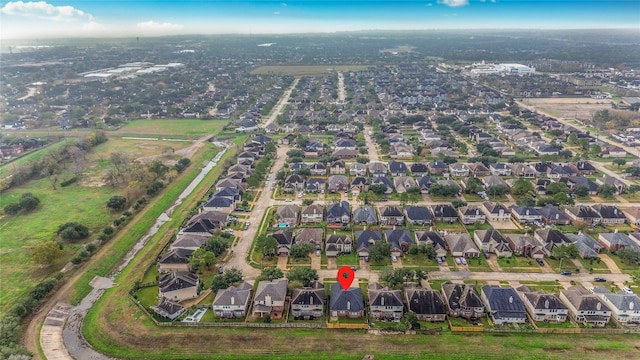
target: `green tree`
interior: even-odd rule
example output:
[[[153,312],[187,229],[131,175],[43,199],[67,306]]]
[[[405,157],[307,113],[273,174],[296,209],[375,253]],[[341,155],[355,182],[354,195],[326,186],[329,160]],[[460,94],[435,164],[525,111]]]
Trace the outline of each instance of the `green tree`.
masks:
[[[219,256],[223,254],[229,247],[229,240],[226,239],[221,237],[213,237],[207,242],[206,249],[211,252],[216,256]]]
[[[593,144],[590,149],[590,153],[595,156],[599,156],[602,151],[601,146],[597,144]]]
[[[510,188],[506,185],[492,185],[494,186],[489,186],[486,191],[488,195],[494,196],[498,196],[507,194],[510,192]]]
[[[556,258],[576,259],[579,255],[579,251],[576,245],[574,244],[569,244],[567,245],[562,245],[557,247],[553,250],[552,255]]]
[[[115,195],[110,198],[107,202],[107,207],[112,210],[116,211],[120,211],[124,209],[127,203],[127,201],[126,197],[122,196]]]
[[[626,247],[616,251],[616,253],[624,263],[637,265],[635,264],[640,264],[640,250],[639,250],[632,248],[626,248]]]
[[[389,258],[391,254],[391,244],[383,241],[377,241],[369,247],[369,257],[372,262],[380,262],[387,258]]]
[[[39,244],[34,248],[32,257],[34,262],[41,265],[49,265],[53,264],[56,260],[62,258],[64,255],[64,251],[57,242],[51,241],[46,241]]]
[[[304,287],[310,286],[311,282],[318,280],[319,278],[317,271],[313,269],[306,267],[294,267],[288,272],[287,277],[291,282],[295,281],[299,281]]]
[[[400,274],[391,267],[387,266],[382,269],[379,275],[380,282],[389,287],[393,288],[403,283],[404,280],[401,274]]]
[[[534,187],[531,181],[524,179],[520,179],[516,180],[512,189],[511,192],[512,195],[521,196],[527,194],[528,194],[534,191]]]
[[[456,209],[464,206],[467,206],[467,202],[462,200],[455,199],[451,201],[451,205]]]
[[[295,258],[296,259],[302,259],[308,257],[309,254],[314,251],[314,247],[311,243],[307,242],[304,242],[300,244],[293,244],[291,247],[290,253],[291,257]]]
[[[580,185],[573,190],[573,194],[578,197],[585,197],[589,195],[589,190],[587,186],[585,185]]]
[[[59,226],[57,230],[57,234],[64,240],[71,241],[77,240],[85,238],[89,235],[89,230],[87,226],[80,224],[76,222],[69,222]]]
[[[243,280],[243,276],[239,269],[232,268],[227,270],[222,274],[217,274],[213,277],[212,282],[211,288],[213,291],[217,291],[221,289],[225,289],[230,286],[239,284]]]
[[[613,196],[617,191],[616,187],[612,185],[607,184],[603,184],[605,185],[600,186],[597,191],[598,195],[605,198],[609,198]]]
[[[536,202],[534,198],[533,197],[529,195],[519,197],[516,201],[516,205],[519,206],[535,206]]]
[[[12,203],[14,204],[9,204],[6,206],[5,206],[3,210],[4,210],[5,214],[10,215],[15,215],[19,213],[22,209],[22,206],[18,203]]]
[[[383,195],[385,194],[387,190],[387,186],[385,184],[381,183],[376,183],[378,184],[374,184],[370,185],[369,190],[370,191],[377,195]]]
[[[562,193],[566,194],[568,190],[567,186],[565,183],[561,182],[552,182],[546,186],[546,193],[549,194],[553,195],[558,193]]]
[[[618,169],[622,166],[626,164],[626,160],[622,158],[617,158],[613,160],[612,161],[613,164],[617,165]]]
[[[474,177],[471,177],[467,179],[467,181],[466,186],[464,192],[468,194],[475,194],[483,190],[482,184]]]
[[[271,236],[266,235],[262,235],[256,238],[256,248],[262,251],[263,256],[271,257],[271,256],[275,255],[278,247],[278,243],[276,239]]]
[[[273,268],[269,267],[271,268],[264,268],[261,272],[260,276],[258,278],[259,282],[264,280],[268,281],[272,281],[276,279],[279,279],[284,277],[283,271],[277,268]]]
[[[201,248],[194,251],[189,259],[189,264],[194,272],[202,272],[203,269],[210,269],[216,261],[216,257],[214,253]]]

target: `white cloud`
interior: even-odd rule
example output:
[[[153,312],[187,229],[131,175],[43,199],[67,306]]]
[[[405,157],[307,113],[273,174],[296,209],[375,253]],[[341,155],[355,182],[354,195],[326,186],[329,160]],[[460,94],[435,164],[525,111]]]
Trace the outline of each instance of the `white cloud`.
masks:
[[[289,5],[287,3],[283,3],[282,2],[281,6],[285,7]]]
[[[90,21],[82,26],[82,30],[84,31],[91,32],[97,32],[106,30],[106,27],[103,25],[94,21]]]
[[[44,1],[32,2],[15,1],[6,3],[0,10],[0,13],[8,15],[30,17],[34,17],[44,19],[60,21],[72,21],[82,19],[87,19],[92,20],[92,16],[84,11],[75,8],[71,6],[55,6]]]
[[[276,11],[277,12],[273,12],[274,15],[280,15],[280,12]]]
[[[138,29],[142,30],[157,31],[176,30],[180,30],[184,28],[184,25],[165,22],[166,23],[160,23],[153,21],[142,22],[137,24]]]
[[[432,3],[429,3],[425,6],[430,7],[434,6],[433,5]]]
[[[438,3],[441,4],[451,7],[458,7],[465,6],[469,4],[468,0],[438,0]]]

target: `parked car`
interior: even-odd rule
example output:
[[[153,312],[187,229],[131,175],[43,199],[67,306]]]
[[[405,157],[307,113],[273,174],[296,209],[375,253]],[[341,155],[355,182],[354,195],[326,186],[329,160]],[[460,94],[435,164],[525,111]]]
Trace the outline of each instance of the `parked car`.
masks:
[[[572,275],[572,272],[567,270],[563,271],[562,270],[561,275]]]
[[[288,198],[284,200],[287,202],[292,202],[292,199]]]
[[[357,271],[357,267],[356,266],[352,266],[351,268],[353,271]]]
[[[440,257],[437,257],[436,260],[438,264],[442,264],[443,261],[442,260]]]
[[[538,258],[537,260],[536,258],[536,262],[541,266],[544,266],[544,262],[543,260]]]
[[[461,263],[460,258],[455,257],[457,258],[455,258],[455,262],[457,265],[461,265]]]
[[[597,277],[594,280],[594,282],[606,282],[607,280],[603,278]]]
[[[316,256],[321,256],[321,250],[317,250],[316,252]]]
[[[397,260],[397,256],[393,255],[391,256],[392,262],[397,262],[398,258]]]
[[[219,274],[223,274],[224,273],[224,269],[223,266],[219,266],[218,271]]]
[[[367,255],[365,258],[364,256],[364,261],[368,263],[369,262],[369,258]]]
[[[622,289],[625,293],[629,294],[633,294],[633,292],[629,287],[625,287]]]
[[[460,257],[460,260],[463,265],[467,265],[467,261],[466,258],[462,257],[461,259]]]

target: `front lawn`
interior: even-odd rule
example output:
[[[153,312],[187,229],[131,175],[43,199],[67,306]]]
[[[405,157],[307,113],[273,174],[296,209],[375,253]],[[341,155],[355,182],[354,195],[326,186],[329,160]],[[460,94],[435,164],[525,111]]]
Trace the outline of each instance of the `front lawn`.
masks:
[[[353,252],[349,254],[342,254],[336,257],[336,262],[337,266],[355,266],[359,265],[359,258],[358,253],[354,251],[355,252]]]
[[[479,257],[471,258],[467,258],[466,260],[468,264],[469,270],[473,272],[473,271],[484,272],[488,272],[492,271],[489,265],[486,260],[483,256],[477,256]]]

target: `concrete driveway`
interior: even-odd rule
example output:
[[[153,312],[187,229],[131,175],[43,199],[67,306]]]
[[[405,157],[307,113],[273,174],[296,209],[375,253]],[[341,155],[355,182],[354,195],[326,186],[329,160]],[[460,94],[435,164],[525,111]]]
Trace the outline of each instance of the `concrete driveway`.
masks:
[[[606,254],[599,254],[599,257],[605,264],[609,269],[612,274],[622,274],[622,272],[613,259],[612,259]]]

